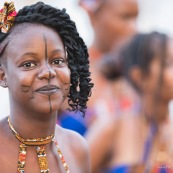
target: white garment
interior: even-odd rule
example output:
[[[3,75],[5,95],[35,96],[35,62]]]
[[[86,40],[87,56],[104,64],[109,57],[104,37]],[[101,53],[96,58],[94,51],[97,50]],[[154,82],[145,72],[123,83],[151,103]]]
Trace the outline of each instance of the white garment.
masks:
[[[9,105],[8,90],[7,88],[3,89],[5,88],[0,87],[0,119],[1,119],[6,116],[9,115],[10,112]]]

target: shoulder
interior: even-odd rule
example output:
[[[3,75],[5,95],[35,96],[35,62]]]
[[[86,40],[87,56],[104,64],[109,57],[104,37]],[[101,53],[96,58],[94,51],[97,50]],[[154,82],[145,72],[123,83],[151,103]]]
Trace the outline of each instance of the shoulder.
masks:
[[[59,127],[56,128],[58,129],[56,130],[61,131],[61,135],[66,142],[69,142],[67,143],[71,145],[69,146],[73,148],[72,149],[76,150],[80,150],[83,151],[87,150],[88,146],[85,139],[79,134],[77,132],[70,130]]]
[[[88,145],[86,141],[82,136],[75,132],[71,130],[65,129],[59,126],[57,126],[56,129],[56,137],[59,142],[59,145],[66,149],[66,152],[68,149],[68,156],[70,152],[74,157],[75,155],[75,159],[78,165],[80,165],[81,169],[82,171],[83,169],[83,173],[87,173],[90,171],[88,171],[90,166],[89,163],[89,156]]]

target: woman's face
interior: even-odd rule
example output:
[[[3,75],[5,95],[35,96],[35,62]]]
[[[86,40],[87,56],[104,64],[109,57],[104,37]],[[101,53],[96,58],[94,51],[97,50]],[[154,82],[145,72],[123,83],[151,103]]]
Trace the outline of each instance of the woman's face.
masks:
[[[155,92],[158,92],[160,96],[160,99],[162,99],[162,101],[167,102],[173,99],[173,40],[168,40],[167,45],[166,53],[166,57],[164,57],[164,61],[163,68],[162,70],[160,57],[155,57],[152,62],[149,69],[149,73],[146,75],[142,75],[145,77],[141,78],[141,83],[142,91],[145,95],[146,94],[152,95],[157,93]],[[160,78],[161,76],[161,80]]]
[[[5,69],[5,73],[4,80],[6,80],[8,86],[10,98],[10,103],[12,107],[17,108],[23,109],[29,111],[48,114],[48,113],[54,112],[59,109],[61,105],[67,96],[69,91],[70,81],[70,71],[67,64],[66,53],[64,49],[64,46],[60,37],[56,32],[49,28],[41,25],[29,24],[31,25],[26,28],[23,27],[22,33],[17,33],[16,36],[13,36],[6,49],[7,62],[7,66]]]
[[[136,32],[136,20],[138,13],[138,8],[137,1],[135,0],[107,0],[104,5],[101,9],[95,13],[94,12],[91,16],[91,20],[94,28],[98,46],[101,51],[104,52],[110,51],[117,42],[120,42],[126,40]]]
[[[169,100],[173,99],[173,40],[171,39],[169,39],[167,45],[167,56],[165,58],[163,74],[162,88],[161,92],[163,97],[165,100]]]

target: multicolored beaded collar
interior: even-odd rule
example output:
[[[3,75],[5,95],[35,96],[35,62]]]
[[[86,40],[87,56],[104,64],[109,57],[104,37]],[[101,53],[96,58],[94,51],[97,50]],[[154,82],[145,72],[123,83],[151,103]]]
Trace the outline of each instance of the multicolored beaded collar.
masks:
[[[36,147],[36,151],[37,153],[40,170],[41,173],[48,173],[50,172],[48,167],[48,163],[46,155],[45,145],[51,142],[54,142],[55,144],[56,149],[58,154],[60,158],[64,168],[66,172],[66,173],[70,173],[68,166],[64,158],[57,142],[54,137],[54,134],[51,135],[45,138],[39,138],[25,139],[20,136],[16,131],[12,125],[10,121],[9,116],[7,121],[10,128],[15,137],[20,141],[19,152],[18,160],[18,164],[17,173],[22,173],[26,172],[24,170],[26,162],[27,145],[28,146]]]

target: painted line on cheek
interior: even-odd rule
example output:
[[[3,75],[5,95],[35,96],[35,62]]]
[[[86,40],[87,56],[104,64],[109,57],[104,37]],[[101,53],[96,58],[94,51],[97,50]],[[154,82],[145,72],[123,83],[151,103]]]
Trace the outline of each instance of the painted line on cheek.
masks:
[[[69,94],[70,86],[69,87],[70,83],[69,82],[65,83],[67,82],[62,83],[65,85],[64,91],[67,92],[68,91],[68,93],[67,93],[64,95],[63,96],[64,100],[68,95]]]
[[[26,93],[30,91],[30,86],[22,85],[21,84],[21,88],[22,92]]]
[[[47,46],[47,41],[45,35],[43,35],[44,40],[45,44],[45,62],[47,67],[49,71],[48,85],[49,84],[50,84],[51,75],[51,71],[49,66],[48,63],[48,59]],[[51,98],[50,94],[48,97],[49,101],[50,111],[49,111],[51,114],[52,110],[51,100],[50,96]]]
[[[31,90],[30,91],[31,87],[29,86],[21,85],[21,88],[22,92],[27,93],[29,93]],[[31,93],[31,95],[30,99],[34,99],[34,95],[32,91]]]
[[[70,88],[71,87],[67,87],[63,90],[69,90]],[[71,84],[69,83],[63,83],[65,86]]]
[[[69,88],[65,88],[66,91],[70,89]]]

